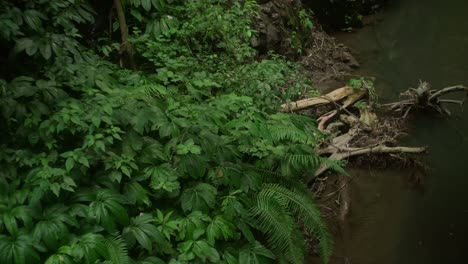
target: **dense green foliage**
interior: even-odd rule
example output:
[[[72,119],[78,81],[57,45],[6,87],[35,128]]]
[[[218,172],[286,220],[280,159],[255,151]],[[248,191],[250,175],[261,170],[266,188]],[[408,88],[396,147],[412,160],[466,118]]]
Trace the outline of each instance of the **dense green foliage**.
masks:
[[[324,224],[307,188],[299,181],[304,174],[311,173],[323,160],[313,153],[313,148],[323,137],[309,117],[275,113],[279,103],[297,96],[308,85],[299,76],[294,65],[277,56],[257,61],[248,41],[255,33],[250,26],[257,7],[255,1],[123,0],[139,71],[122,69],[117,63],[119,56],[119,22],[91,34],[89,24],[107,13],[93,11],[92,3],[78,0],[30,1],[1,1],[0,25],[2,45],[9,54],[0,58],[8,64],[0,81],[0,263],[230,263],[304,263],[303,229],[317,237],[322,258],[328,262],[332,245]]]

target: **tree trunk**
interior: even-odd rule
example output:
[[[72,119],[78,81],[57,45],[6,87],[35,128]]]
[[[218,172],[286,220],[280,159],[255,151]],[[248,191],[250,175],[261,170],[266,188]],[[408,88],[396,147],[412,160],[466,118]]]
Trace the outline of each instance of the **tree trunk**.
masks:
[[[116,8],[119,24],[121,36],[121,41],[122,41],[120,53],[121,57],[121,66],[123,67],[128,66],[123,62],[122,57],[123,54],[126,53],[128,57],[128,62],[131,69],[136,70],[136,65],[134,59],[134,52],[133,48],[131,44],[128,40],[129,34],[124,11],[120,0],[114,0],[114,7]]]

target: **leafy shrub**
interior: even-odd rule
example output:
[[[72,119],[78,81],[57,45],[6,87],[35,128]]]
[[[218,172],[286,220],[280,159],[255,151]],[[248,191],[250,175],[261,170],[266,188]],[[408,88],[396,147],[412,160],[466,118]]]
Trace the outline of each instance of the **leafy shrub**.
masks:
[[[280,101],[288,99],[300,90],[282,91],[288,84],[299,86],[301,81],[294,66],[278,57],[256,62],[249,44],[251,16],[255,14],[255,2],[205,1],[126,1],[126,11],[135,18],[133,41],[138,50],[141,72],[125,70],[95,54],[94,47],[87,48],[81,44],[77,23],[92,21],[93,12],[83,0],[44,1],[37,0],[25,5],[5,3],[0,23],[8,25],[1,33],[4,43],[16,43],[17,50],[35,58],[34,64],[18,72],[12,72],[15,78],[1,80],[0,95],[2,136],[0,142],[0,263],[7,263],[270,263],[275,262],[301,263],[304,259],[304,247],[299,223],[318,237],[323,258],[327,261],[331,253],[331,241],[310,194],[300,180],[302,175],[310,173],[323,162],[312,150],[322,136],[311,119],[298,115],[273,113]],[[53,33],[71,45],[51,44],[51,53],[37,43]],[[158,22],[159,30],[148,30],[149,25],[155,26]],[[168,15],[177,23],[167,24]],[[23,39],[38,38],[32,42]]]

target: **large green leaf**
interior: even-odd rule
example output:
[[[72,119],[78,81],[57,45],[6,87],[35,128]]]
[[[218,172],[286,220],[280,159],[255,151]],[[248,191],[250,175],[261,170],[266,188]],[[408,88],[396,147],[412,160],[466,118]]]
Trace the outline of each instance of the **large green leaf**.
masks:
[[[179,238],[186,241],[189,240],[196,240],[205,233],[207,223],[211,220],[208,216],[199,211],[194,211],[185,217],[180,219],[179,232]]]
[[[100,224],[109,231],[115,231],[116,225],[118,223],[124,225],[128,224],[129,220],[128,214],[126,210],[123,206],[127,202],[124,196],[108,189],[96,189],[89,191],[82,191],[81,193],[77,193],[77,201],[85,201],[90,202],[89,207],[88,215],[93,218]]]
[[[150,11],[152,4],[151,0],[141,0],[141,4],[146,11]]]
[[[192,250],[194,254],[204,262],[207,260],[212,263],[218,263],[220,259],[220,256],[218,252],[214,247],[210,246],[207,242],[203,240],[199,240],[194,243],[193,246]]]
[[[77,243],[68,248],[65,252],[69,252],[73,256],[76,258],[81,259],[81,263],[91,264],[92,263],[96,263],[96,261],[106,256],[107,250],[106,239],[102,235],[98,234],[91,233],[87,233],[78,238]]]
[[[239,255],[238,263],[247,264],[257,264],[270,263],[271,260],[275,259],[275,254],[266,248],[257,241],[256,240],[253,244],[249,244],[240,250]]]
[[[24,233],[14,237],[8,237],[4,235],[0,235],[0,263],[11,264],[30,264],[39,263],[39,255],[34,248],[34,242],[29,234]]]
[[[57,248],[60,244],[60,242],[66,242],[68,238],[69,229],[75,227],[79,227],[78,222],[73,216],[68,213],[68,209],[65,205],[57,204],[44,210],[40,219],[36,224],[33,232],[33,236],[36,241],[43,241],[48,248],[53,249]]]
[[[190,211],[194,211],[198,210],[202,211],[206,211],[210,208],[212,208],[215,206],[216,200],[217,189],[211,185],[206,183],[200,183],[192,187],[188,188],[182,193],[181,197],[181,201],[182,209],[187,212]]]
[[[222,238],[225,240],[227,240],[234,237],[234,226],[231,222],[227,220],[222,216],[219,215],[215,217],[207,227],[207,231],[206,231],[209,244],[213,246],[215,245],[215,241]]]
[[[132,181],[124,186],[124,194],[127,198],[130,204],[143,204],[147,206],[151,206],[151,202],[149,196],[149,191],[143,187],[140,183],[136,181]]]
[[[4,210],[0,207],[1,216],[0,217],[0,228],[3,225],[8,232],[12,235],[18,234],[18,227],[20,227],[20,222],[18,220],[22,221],[22,225],[28,228],[32,226],[33,215],[33,211],[28,206],[23,205],[10,208],[5,208]]]
[[[138,216],[131,219],[130,225],[124,228],[123,234],[127,241],[131,243],[135,240],[145,249],[151,252],[153,248],[153,243],[161,244],[165,243],[165,240],[161,233],[158,229],[155,224],[155,219],[152,215],[148,214],[142,214]]]
[[[180,184],[178,180],[178,176],[175,169],[171,168],[169,164],[163,164],[163,165],[146,168],[145,172],[148,177],[151,177],[151,187],[156,191],[163,190],[170,193],[178,194],[180,188]]]

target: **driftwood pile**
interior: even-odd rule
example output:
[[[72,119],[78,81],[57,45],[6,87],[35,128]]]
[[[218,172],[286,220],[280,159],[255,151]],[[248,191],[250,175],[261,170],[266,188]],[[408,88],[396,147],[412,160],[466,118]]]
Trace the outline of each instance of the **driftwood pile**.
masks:
[[[427,83],[421,82],[417,89],[411,88],[400,94],[400,101],[382,105],[378,105],[373,96],[374,92],[372,87],[364,86],[358,89],[346,86],[320,96],[305,99],[282,105],[282,112],[301,112],[316,117],[319,122],[317,129],[328,132],[331,136],[329,140],[316,149],[317,153],[333,161],[341,161],[353,156],[370,154],[389,153],[397,154],[402,153],[422,153],[426,151],[426,147],[408,147],[398,145],[398,138],[403,134],[404,122],[412,111],[424,109],[444,115],[452,115],[447,106],[455,104],[463,107],[465,99],[468,95],[468,88],[461,85],[447,87],[440,90],[431,90]],[[465,92],[464,98],[460,100],[446,99],[441,97],[457,92]],[[329,165],[323,164],[308,181],[322,174],[329,169]]]

